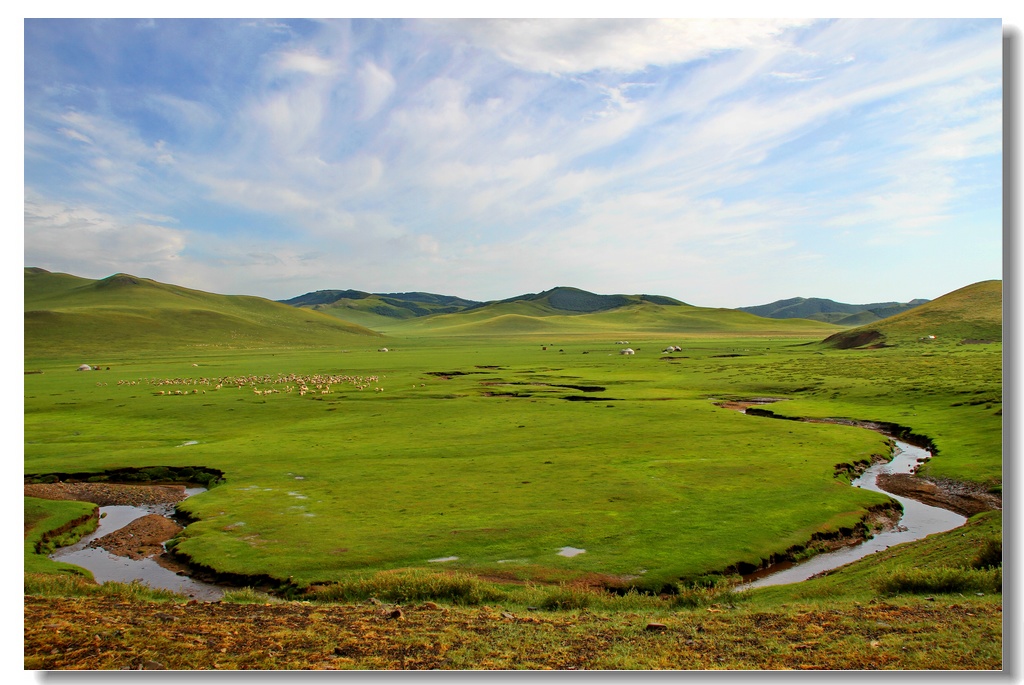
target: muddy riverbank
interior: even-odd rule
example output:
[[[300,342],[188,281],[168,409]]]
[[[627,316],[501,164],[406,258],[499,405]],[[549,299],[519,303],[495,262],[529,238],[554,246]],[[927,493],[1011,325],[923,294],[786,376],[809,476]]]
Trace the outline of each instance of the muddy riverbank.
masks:
[[[932,506],[948,509],[967,517],[987,511],[1002,509],[1001,495],[987,491],[982,485],[946,479],[932,479],[920,477],[915,474],[880,474],[877,478],[878,486],[886,492],[916,500]]]
[[[58,482],[42,484],[24,484],[24,495],[48,499],[85,501],[99,504],[99,521],[97,529],[74,544],[54,551],[51,558],[80,566],[90,571],[97,582],[128,582],[139,580],[152,587],[169,589],[197,599],[214,600],[223,595],[223,588],[195,577],[195,569],[165,550],[164,544],[184,528],[172,519],[177,504],[203,488],[188,489],[185,485],[142,485],[107,483]]]

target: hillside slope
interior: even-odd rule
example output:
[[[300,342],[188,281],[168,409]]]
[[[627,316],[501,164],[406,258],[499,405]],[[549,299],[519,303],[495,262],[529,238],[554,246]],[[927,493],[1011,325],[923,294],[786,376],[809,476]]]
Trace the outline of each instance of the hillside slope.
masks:
[[[317,312],[302,310],[258,297],[219,295],[162,283],[126,274],[116,274],[98,281],[36,268],[26,268],[24,274],[24,334],[26,356],[101,355],[126,350],[192,348],[197,347],[242,348],[349,345],[379,337],[374,331]]]
[[[961,288],[915,308],[885,319],[837,333],[825,339],[822,344],[842,349],[913,344],[960,344],[985,341],[998,342],[1002,340],[1002,280],[989,280]]]

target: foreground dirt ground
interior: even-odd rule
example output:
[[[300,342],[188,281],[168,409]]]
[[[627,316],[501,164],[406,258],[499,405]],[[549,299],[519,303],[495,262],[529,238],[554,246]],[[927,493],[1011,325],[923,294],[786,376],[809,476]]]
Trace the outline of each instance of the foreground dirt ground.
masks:
[[[879,601],[837,609],[808,607],[780,613],[723,606],[682,611],[654,618],[637,613],[515,611],[492,607],[444,607],[428,602],[400,607],[375,603],[328,605],[293,602],[262,604],[135,602],[106,597],[60,598],[25,596],[25,669],[485,669],[1001,669],[1001,606],[996,602],[961,599],[913,600],[897,603]]]

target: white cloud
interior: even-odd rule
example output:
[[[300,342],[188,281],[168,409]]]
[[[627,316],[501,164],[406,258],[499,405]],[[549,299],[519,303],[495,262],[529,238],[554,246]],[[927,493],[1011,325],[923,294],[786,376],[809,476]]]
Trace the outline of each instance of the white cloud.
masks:
[[[178,129],[192,135],[213,128],[219,121],[219,116],[213,108],[205,103],[195,101],[167,93],[152,93],[147,98],[147,102],[152,110],[158,113]]]
[[[634,72],[653,66],[664,66],[692,61],[717,51],[757,48],[774,43],[785,30],[811,23],[805,20],[767,19],[521,19],[505,20],[484,19],[430,22],[429,27],[443,34],[457,36],[479,48],[492,51],[506,61],[528,70],[558,74],[584,73],[599,70]]]
[[[57,130],[62,134],[71,139],[86,143],[92,144],[93,141],[87,136],[86,136],[74,129],[68,128],[61,128]]]
[[[142,218],[121,218],[87,207],[77,207],[45,200],[28,190],[25,205],[25,264],[68,271],[79,275],[101,277],[131,268],[142,270],[154,269],[164,274],[169,263],[178,259],[187,242],[184,231],[154,224]]]
[[[330,76],[337,72],[337,67],[332,61],[319,55],[307,52],[288,51],[277,54],[271,64],[271,73],[282,74],[298,73],[316,76]]]
[[[366,120],[374,116],[395,92],[396,84],[394,77],[385,69],[371,62],[367,62],[359,70],[357,75],[362,87],[362,100],[357,119]]]

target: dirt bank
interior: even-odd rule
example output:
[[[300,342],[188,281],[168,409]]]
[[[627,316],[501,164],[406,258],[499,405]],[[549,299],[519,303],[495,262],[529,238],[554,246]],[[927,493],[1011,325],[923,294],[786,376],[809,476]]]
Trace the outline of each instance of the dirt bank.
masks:
[[[91,502],[101,506],[112,506],[117,505],[140,506],[180,502],[187,497],[184,485],[135,485],[100,483],[87,483],[79,482],[69,483],[59,482],[44,484],[24,484],[24,495],[39,498],[57,500],[70,500]]]
[[[137,560],[163,554],[163,543],[181,531],[182,527],[161,515],[152,514],[142,517],[122,528],[90,542],[89,547],[104,549],[113,554]]]
[[[968,517],[987,511],[1001,509],[1001,496],[988,492],[980,485],[949,480],[932,480],[909,474],[880,474],[875,481],[882,489],[893,494],[910,498],[932,506],[941,507]]]

